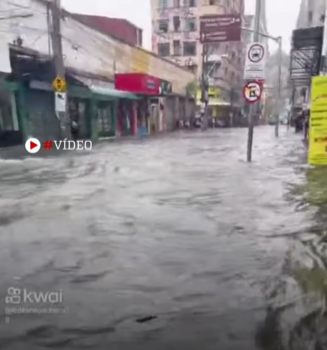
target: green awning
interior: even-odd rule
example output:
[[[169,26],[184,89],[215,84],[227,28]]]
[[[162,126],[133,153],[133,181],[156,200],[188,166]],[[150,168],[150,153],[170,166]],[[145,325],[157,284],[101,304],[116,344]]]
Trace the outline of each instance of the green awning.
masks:
[[[102,95],[110,97],[117,99],[121,98],[134,100],[138,100],[141,98],[136,95],[128,92],[113,89],[92,85],[88,88],[95,94]]]

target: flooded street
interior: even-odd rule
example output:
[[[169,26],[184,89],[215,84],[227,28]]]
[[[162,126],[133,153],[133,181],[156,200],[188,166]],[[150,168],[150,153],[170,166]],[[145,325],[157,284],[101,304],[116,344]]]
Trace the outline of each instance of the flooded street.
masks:
[[[82,154],[70,153],[54,158],[15,160],[0,160],[0,296],[2,301],[0,320],[0,349],[29,350],[59,349],[136,350],[252,350],[327,350],[327,322],[324,314],[327,283],[325,268],[327,261],[325,232],[327,207],[327,171],[308,169],[300,136],[282,126],[280,138],[275,139],[273,127],[255,128],[255,141],[252,164],[245,163],[247,129],[233,129],[176,133],[153,139],[100,144],[89,153]],[[35,294],[61,291],[63,299],[58,305],[21,299],[19,304],[5,303],[10,286],[23,293],[24,289]],[[38,315],[29,310],[9,316],[7,306],[13,307],[56,308]]]

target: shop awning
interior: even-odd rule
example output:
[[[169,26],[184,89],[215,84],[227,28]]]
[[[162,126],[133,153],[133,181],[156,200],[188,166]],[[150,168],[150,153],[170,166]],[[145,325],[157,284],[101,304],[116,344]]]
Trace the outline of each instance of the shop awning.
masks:
[[[228,102],[220,100],[215,100],[211,101],[209,98],[208,106],[229,106],[231,105],[230,102]],[[198,100],[197,103],[198,106],[201,106],[203,103],[202,102]]]
[[[136,95],[128,92],[115,89],[114,84],[109,82],[98,80],[100,79],[94,79],[78,76],[80,75],[75,74],[71,74],[74,78],[80,82],[89,89],[90,89],[92,93],[99,95],[110,97],[118,99],[122,98],[127,99],[136,100],[141,99]]]
[[[102,95],[119,99],[120,98],[135,100],[139,100],[140,98],[138,96],[127,92],[114,89],[113,89],[112,89],[93,85],[89,86],[90,90],[95,94]]]

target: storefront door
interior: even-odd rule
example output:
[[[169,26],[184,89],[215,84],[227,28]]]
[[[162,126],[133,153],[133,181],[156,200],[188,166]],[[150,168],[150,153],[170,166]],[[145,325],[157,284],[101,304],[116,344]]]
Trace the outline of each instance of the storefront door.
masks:
[[[87,100],[76,98],[70,98],[69,101],[69,115],[71,120],[77,122],[78,126],[78,133],[77,138],[82,139],[89,138],[90,136],[90,129],[89,122],[87,116],[87,110],[88,104]]]
[[[108,137],[115,136],[116,128],[114,124],[114,106],[113,102],[98,102],[97,108],[97,112],[98,130],[99,137]]]

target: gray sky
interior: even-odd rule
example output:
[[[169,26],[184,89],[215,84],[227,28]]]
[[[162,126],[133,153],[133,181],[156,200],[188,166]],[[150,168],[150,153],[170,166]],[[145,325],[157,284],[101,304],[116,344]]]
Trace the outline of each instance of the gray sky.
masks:
[[[151,21],[150,0],[121,0],[117,1],[107,0],[87,0],[83,1],[71,0],[62,0],[63,6],[69,11],[97,15],[103,15],[111,17],[115,17],[126,18],[144,30],[144,44],[147,49],[151,49]],[[294,29],[300,5],[300,0],[266,0],[267,5],[267,9],[266,13],[267,17],[269,34],[276,36],[282,35],[284,49],[288,52],[290,48],[290,39],[293,28]],[[250,14],[254,12],[254,4],[255,0],[245,0],[246,4],[246,13]],[[272,42],[270,45],[271,51],[275,50],[275,46]]]

